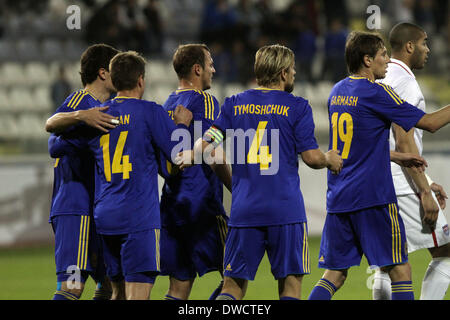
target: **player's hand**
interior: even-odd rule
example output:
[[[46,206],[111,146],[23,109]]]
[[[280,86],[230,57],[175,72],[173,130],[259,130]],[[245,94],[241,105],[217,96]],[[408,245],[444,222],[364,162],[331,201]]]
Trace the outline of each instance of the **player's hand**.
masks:
[[[439,209],[438,205],[432,196],[432,195],[431,191],[427,191],[420,194],[421,202],[424,212],[423,223],[424,223],[429,226],[431,230],[435,229],[436,222],[438,217]]]
[[[175,158],[175,162],[174,162],[179,168],[179,169],[183,171],[183,170],[192,166],[193,166],[194,160],[194,154],[193,150],[184,150],[186,151],[179,152]]]
[[[182,124],[186,125],[188,127],[190,124],[193,118],[193,116],[192,112],[183,106],[181,105],[179,105],[175,108],[174,113],[174,120],[177,125],[181,123]]]
[[[107,106],[102,107],[96,107],[85,110],[80,110],[79,113],[80,120],[86,123],[87,125],[106,133],[111,129],[116,128],[119,124],[118,118],[104,112],[102,112],[110,108]]]
[[[406,153],[391,151],[391,160],[401,166],[411,168],[418,171],[419,172],[424,172],[426,167],[428,167],[428,164],[426,160],[422,157],[418,155],[411,153]]]
[[[325,156],[327,164],[327,168],[334,174],[339,174],[342,169],[343,165],[343,161],[341,156],[339,154],[340,150],[329,150],[329,151],[325,153]]]
[[[446,207],[446,199],[448,199],[447,195],[444,190],[442,186],[433,182],[430,186],[431,189],[434,193],[438,201],[440,207],[443,211]]]

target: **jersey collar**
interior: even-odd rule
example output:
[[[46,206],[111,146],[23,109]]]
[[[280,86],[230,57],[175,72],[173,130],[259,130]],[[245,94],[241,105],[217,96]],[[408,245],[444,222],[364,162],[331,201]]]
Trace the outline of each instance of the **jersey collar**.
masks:
[[[391,58],[389,63],[392,64],[398,65],[399,66],[411,76],[414,78],[415,78],[415,76],[414,74],[411,70],[403,61],[393,58]]]
[[[270,88],[264,87],[256,87],[258,88],[254,88],[254,90],[267,91],[282,91],[284,90]]]

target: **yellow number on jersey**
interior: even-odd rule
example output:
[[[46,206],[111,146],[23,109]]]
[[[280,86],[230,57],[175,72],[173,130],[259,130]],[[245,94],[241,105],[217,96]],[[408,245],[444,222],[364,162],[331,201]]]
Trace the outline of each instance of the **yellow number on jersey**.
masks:
[[[267,121],[260,121],[257,128],[247,156],[247,163],[252,164],[260,163],[260,170],[269,170],[269,165],[272,161],[272,154],[269,153],[269,146],[261,146],[262,140],[265,133],[265,129],[267,125]],[[259,154],[258,152],[259,149]]]
[[[122,179],[129,179],[130,177],[129,172],[133,171],[132,170],[132,163],[129,162],[129,155],[123,155],[123,151],[127,137],[129,131],[121,131],[115,150],[113,158],[112,167],[111,171],[109,148],[110,138],[110,134],[103,135],[100,139],[100,146],[102,147],[103,153],[104,169],[106,181],[111,182],[111,174],[119,173],[123,174]]]
[[[339,118],[339,114],[336,112],[332,114],[331,119],[333,132],[332,135],[332,149],[337,151],[338,137],[344,144],[344,146],[341,155],[343,159],[347,159],[349,154],[353,136],[353,121],[352,116],[348,113],[343,113]],[[343,130],[345,125],[345,131]]]

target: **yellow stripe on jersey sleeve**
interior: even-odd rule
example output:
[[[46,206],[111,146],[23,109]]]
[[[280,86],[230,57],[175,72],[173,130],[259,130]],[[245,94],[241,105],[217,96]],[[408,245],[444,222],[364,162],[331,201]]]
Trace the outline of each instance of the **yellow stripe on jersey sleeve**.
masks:
[[[202,92],[202,94],[204,98],[205,112],[205,116],[204,116],[207,120],[208,118],[209,103],[206,93]]]
[[[379,84],[382,86],[394,95],[398,100],[402,101],[402,100],[394,90],[391,86],[388,85],[381,82]]]
[[[77,99],[79,100],[74,101],[73,106],[71,108],[75,110],[83,99],[88,93],[89,92],[85,92]]]
[[[70,109],[72,105],[75,99],[76,101],[78,98],[83,92],[81,89],[80,91],[76,92],[72,97],[68,104],[67,105]]]
[[[394,91],[390,91],[386,86],[381,83],[376,83],[379,85],[387,92],[396,103],[398,105],[402,104],[402,103],[401,99],[397,98],[395,94],[392,92]]]

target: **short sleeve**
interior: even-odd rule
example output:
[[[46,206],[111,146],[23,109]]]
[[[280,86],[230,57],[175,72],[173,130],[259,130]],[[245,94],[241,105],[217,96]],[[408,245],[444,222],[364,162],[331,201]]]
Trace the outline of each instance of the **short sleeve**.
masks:
[[[159,105],[155,104],[153,107],[153,112],[146,112],[147,118],[147,122],[149,123],[149,127],[151,131],[151,135],[157,147],[162,151],[164,155],[167,159],[171,159],[171,153],[174,147],[178,141],[172,141],[172,133],[177,129],[184,130],[188,131],[186,127],[181,125],[177,127],[163,107]]]
[[[221,108],[218,117],[204,134],[203,136],[203,140],[216,146],[220,145],[224,141],[226,137],[226,130],[232,128],[230,110],[231,101],[230,98],[226,98],[224,103]]]
[[[408,131],[415,126],[420,119],[426,114],[423,111],[401,99],[395,91],[389,86],[380,83],[378,89],[374,95],[369,98],[367,105],[373,112],[377,113],[400,126],[406,131]]]
[[[218,128],[219,129],[225,134],[226,130],[232,128],[231,118],[232,104],[231,98],[226,98],[225,101],[220,110],[220,114],[219,114],[217,119],[213,122],[214,127]]]
[[[312,109],[308,103],[304,102],[303,112],[300,113],[298,118],[294,124],[295,144],[297,153],[301,153],[308,150],[317,149],[318,145],[314,134],[315,126],[313,119]]]
[[[194,117],[194,121],[202,121],[202,134],[211,127],[213,123],[215,118],[215,113],[214,115],[215,110],[219,109],[219,106],[217,104],[217,100],[211,95],[204,92],[200,94],[196,94],[194,99],[191,101],[187,107],[193,112]]]

